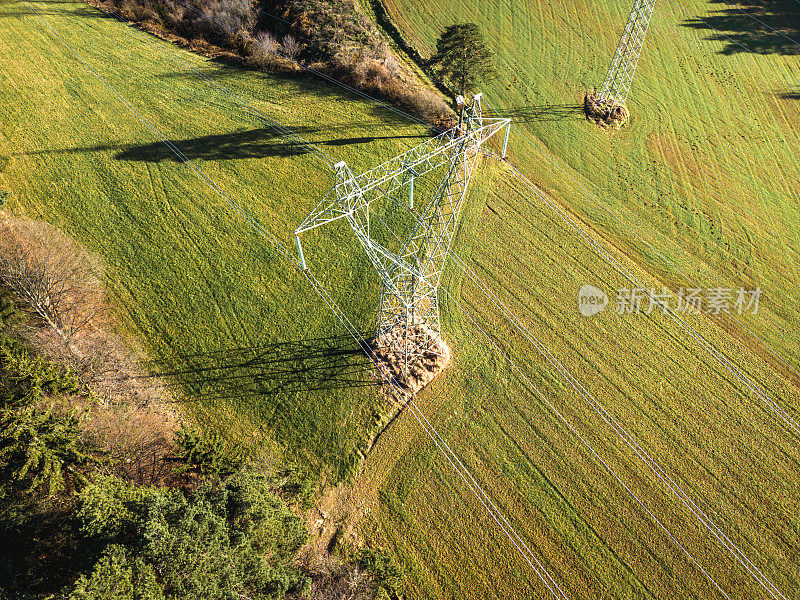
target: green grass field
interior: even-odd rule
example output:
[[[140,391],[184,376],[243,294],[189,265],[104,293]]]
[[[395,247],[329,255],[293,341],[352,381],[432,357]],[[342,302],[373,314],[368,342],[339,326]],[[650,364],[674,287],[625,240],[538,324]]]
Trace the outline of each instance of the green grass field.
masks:
[[[429,55],[439,32],[450,23],[477,18],[497,56],[498,78],[483,89],[492,106],[516,119],[518,130],[511,146],[514,162],[579,215],[612,238],[615,244],[675,288],[686,283],[655,251],[700,285],[761,285],[770,296],[765,308],[774,316],[753,324],[759,334],[795,364],[799,361],[797,341],[785,334],[797,320],[797,247],[800,224],[793,174],[797,171],[799,104],[792,94],[798,84],[800,65],[787,40],[783,52],[769,53],[756,44],[757,33],[741,43],[762,53],[745,52],[735,37],[715,40],[720,34],[686,25],[698,18],[708,24],[720,24],[712,16],[723,11],[717,2],[666,2],[656,9],[629,101],[633,117],[629,126],[612,135],[587,123],[579,110],[584,90],[600,85],[630,9],[629,2],[583,3],[501,2],[482,0],[476,3],[387,0],[388,11],[413,44]],[[788,0],[775,10],[787,12],[783,22],[797,23],[795,0]],[[631,234],[630,227],[656,251]]]
[[[791,414],[797,416],[797,376],[743,328],[754,332],[797,368],[797,193],[795,189],[798,105],[792,96],[800,63],[784,53],[728,52],[729,40],[710,40],[714,32],[683,26],[695,14],[705,21],[718,5],[700,2],[658,5],[631,96],[632,122],[613,134],[585,122],[579,110],[584,89],[601,83],[630,6],[626,3],[442,2],[388,1],[390,15],[411,42],[429,53],[440,30],[454,22],[478,20],[498,56],[499,77],[483,90],[494,108],[515,118],[517,129],[512,139],[512,162],[616,249],[613,253],[650,286],[763,287],[763,311],[739,321],[697,319],[690,324],[729,356]],[[797,434],[774,422],[757,397],[669,320],[607,316],[587,320],[578,314],[574,300],[581,285],[589,282],[609,292],[631,286],[550,209],[521,191],[520,181],[505,175],[506,186],[492,189],[474,238],[462,246],[479,275],[541,341],[644,447],[787,598],[798,591]],[[480,327],[489,331],[574,428],[575,434],[504,362],[469,322],[453,310],[460,365],[423,399],[436,424],[509,517],[570,598],[724,597],[576,437],[582,435],[729,597],[770,597],[601,419],[471,282],[453,281],[452,290]],[[365,466],[364,484],[374,495],[373,527],[414,569],[419,597],[475,598],[550,597],[484,511],[408,414]]]
[[[142,339],[162,373],[175,373],[195,400],[188,407],[199,422],[210,423],[243,440],[262,431],[339,478],[353,467],[355,445],[362,441],[380,407],[364,357],[304,279],[218,195],[175,156],[123,103],[65,49],[67,44],[219,186],[282,242],[294,245],[291,233],[333,184],[333,172],[324,163],[283,140],[260,118],[236,105],[230,96],[192,75],[185,62],[232,90],[242,99],[361,171],[379,156],[388,157],[419,141],[426,128],[397,121],[391,113],[355,100],[307,78],[280,79],[224,67],[156,40],[78,2],[30,3],[42,15],[39,23],[21,1],[2,4],[2,83],[1,122],[2,186],[11,191],[10,210],[53,222],[104,257],[110,291],[130,331]],[[373,306],[366,298],[377,294],[377,285],[349,234],[334,226],[330,237],[318,236],[307,240],[309,261],[323,270],[319,277],[325,285],[345,283],[337,297],[367,332]]]
[[[167,148],[115,95],[68,52],[70,47],[284,245],[292,242],[291,232],[333,183],[331,168],[282,139],[265,123],[186,70],[187,62],[358,172],[420,141],[426,129],[311,78],[272,76],[225,67],[153,39],[78,2],[30,2],[42,15],[37,21],[23,2],[0,3],[0,185],[10,193],[9,209],[58,224],[105,259],[111,294],[130,332],[140,338],[156,364],[184,386],[191,416],[246,443],[262,438],[338,479],[352,473],[358,446],[388,410],[376,394],[367,364],[334,316],[286,260]],[[628,10],[622,1],[602,5],[507,2],[388,4],[392,17],[414,42],[429,48],[442,26],[479,15],[501,63],[501,77],[484,91],[489,103],[516,118],[511,160],[582,224],[579,228],[649,287],[688,285],[655,254],[662,253],[700,285],[762,286],[761,312],[741,320],[798,368],[796,244],[800,225],[794,201],[797,101],[784,96],[798,70],[797,58],[775,54],[723,54],[726,43],[681,23],[690,15],[715,11],[715,4],[659,5],[631,99],[631,125],[611,135],[584,121],[575,110],[585,86],[599,84]],[[797,595],[800,552],[800,439],[760,398],[665,315],[579,315],[576,292],[586,282],[612,293],[631,284],[541,199],[527,191],[505,166],[486,158],[471,192],[454,250],[673,480],[787,599]],[[453,268],[446,275],[442,317],[456,361],[416,402],[569,598],[766,598],[771,597],[656,475],[461,270]],[[381,435],[355,479],[358,525],[368,538],[391,547],[409,571],[409,598],[546,598],[547,590],[433,444],[408,410]],[[356,324],[370,331],[378,288],[371,268],[344,227],[334,227],[307,239],[309,264]],[[700,315],[685,319],[795,420],[800,420],[798,379],[734,322]]]

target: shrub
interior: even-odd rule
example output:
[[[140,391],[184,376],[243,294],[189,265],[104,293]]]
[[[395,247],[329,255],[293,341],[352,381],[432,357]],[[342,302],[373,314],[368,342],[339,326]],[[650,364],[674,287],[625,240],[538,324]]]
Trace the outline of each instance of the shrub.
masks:
[[[247,50],[249,63],[262,68],[269,69],[282,64],[279,54],[281,47],[277,40],[272,34],[265,32],[259,32],[252,41]]]
[[[446,125],[451,112],[439,96],[420,85],[408,86],[404,80],[414,75],[400,66],[375,24],[358,10],[355,0],[272,0],[263,5],[269,12],[281,14],[292,26],[272,25],[276,28],[270,33],[256,31],[256,12],[248,0],[208,0],[186,3],[182,0],[110,0],[125,17],[134,20],[152,20],[154,13],[165,28],[191,41],[194,49],[202,51],[212,50],[204,44],[211,44],[233,50],[241,55],[248,64],[272,71],[293,70],[295,61],[323,62],[334,75],[366,92],[378,95],[415,113],[436,126]],[[282,34],[282,42],[278,44],[275,34]],[[303,39],[303,44],[296,38],[295,33]]]
[[[225,482],[206,482],[195,492],[185,495],[174,489],[138,488],[112,477],[102,478],[81,492],[77,521],[90,543],[105,544],[105,550],[89,576],[80,578],[71,593],[70,599],[103,597],[79,594],[98,593],[116,583],[134,598],[164,598],[210,600],[247,597],[282,598],[289,592],[299,592],[308,587],[307,579],[290,563],[307,536],[302,520],[293,514],[280,498],[269,492],[265,478],[249,473],[240,473]],[[153,572],[157,573],[159,590],[154,588]]]
[[[266,477],[248,472],[241,472],[224,483],[227,496],[225,507],[235,539],[239,540],[248,539],[254,548],[274,562],[288,561],[295,557],[300,549],[307,541],[308,533],[302,521],[290,511],[284,501],[270,490],[270,483]]]
[[[208,42],[220,46],[238,49],[236,37],[239,32],[244,31],[249,35],[254,29],[255,16],[248,0],[207,0],[202,3],[192,4],[191,8],[179,13],[175,10],[175,6],[181,2],[174,3],[170,0],[164,0],[170,8],[170,13],[181,18],[171,18],[167,24],[187,38],[191,38],[198,35]]]
[[[260,50],[266,54],[271,55],[276,54],[280,47],[280,45],[274,36],[267,32],[259,32],[255,39]]]
[[[39,403],[49,396],[78,393],[80,389],[80,382],[78,377],[72,370],[50,361],[41,355],[37,355],[18,338],[7,334],[0,334],[0,402],[4,408]]]
[[[181,429],[176,432],[176,444],[178,448],[175,459],[185,464],[179,468],[179,472],[194,472],[201,475],[213,475],[221,477],[227,477],[238,471],[242,466],[247,458],[246,453],[242,448],[233,446],[222,437],[219,433],[215,432],[205,435],[184,425]]]
[[[131,558],[129,553],[123,546],[111,545],[105,551],[88,577],[84,573],[80,576],[66,600],[107,600],[111,598],[118,600],[164,600],[164,594],[157,580],[153,567],[145,563],[141,557]]]
[[[134,486],[116,477],[109,476],[99,478],[84,489],[79,496],[79,506],[76,515],[81,533],[88,538],[93,538],[108,541],[130,541],[136,538],[139,524],[147,518],[148,506],[157,502],[159,495],[163,499],[170,495],[176,495],[180,492],[147,487]]]
[[[357,565],[372,575],[376,593],[376,599],[393,598],[403,595],[405,582],[403,572],[392,555],[383,549],[362,548],[357,558]]]
[[[291,35],[286,35],[283,39],[282,46],[282,50],[285,55],[286,56],[291,59],[294,60],[298,57],[301,47],[300,43]]]
[[[50,496],[68,486],[74,487],[86,481],[84,472],[89,465],[98,462],[82,439],[77,415],[61,415],[31,405],[18,410],[5,410],[0,413],[0,476],[2,480],[2,500],[18,501],[20,493],[33,497],[41,495]]]

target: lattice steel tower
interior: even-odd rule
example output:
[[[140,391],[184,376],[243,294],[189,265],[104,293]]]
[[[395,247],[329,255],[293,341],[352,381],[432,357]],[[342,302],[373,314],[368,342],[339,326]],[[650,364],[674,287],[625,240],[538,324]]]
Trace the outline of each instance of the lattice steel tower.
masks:
[[[481,146],[491,137],[506,128],[502,152],[505,157],[511,119],[482,117],[481,94],[477,94],[468,104],[459,96],[460,118],[457,126],[360,175],[355,175],[343,161],[335,165],[335,186],[295,231],[302,268],[307,269],[299,234],[342,218],[346,219],[376,270],[382,284],[376,340],[388,332],[398,332],[408,340],[414,338],[408,331],[423,324],[436,338],[441,334],[437,293],[446,259],[454,237],[458,220]],[[392,228],[374,212],[377,201],[389,201],[402,206],[406,221],[406,241],[394,235],[398,242],[394,252],[371,235],[371,227]],[[428,345],[405,344],[406,364],[430,348],[431,340]]]
[[[615,107],[625,105],[651,18],[655,0],[634,0],[634,5],[614,57],[612,61],[599,95],[599,102],[607,107],[609,111]]]

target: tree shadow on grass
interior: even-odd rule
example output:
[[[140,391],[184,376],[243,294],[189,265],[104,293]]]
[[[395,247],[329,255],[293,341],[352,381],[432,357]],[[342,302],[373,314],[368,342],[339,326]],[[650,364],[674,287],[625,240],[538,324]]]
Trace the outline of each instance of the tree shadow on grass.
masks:
[[[709,15],[690,18],[684,22],[683,26],[713,32],[709,39],[727,43],[720,53],[728,55],[743,53],[795,55],[800,54],[800,5],[794,0],[712,0],[712,3],[723,7]]]
[[[50,154],[77,154],[117,150],[114,158],[121,161],[133,161],[156,162],[169,161],[182,162],[181,155],[189,159],[222,160],[274,157],[289,157],[307,154],[313,151],[311,147],[284,137],[271,127],[203,136],[180,140],[159,141],[141,145],[117,144],[103,144],[65,148],[48,149],[19,153],[27,155]],[[379,140],[400,139],[427,138],[426,134],[390,135],[386,136],[374,135],[308,140],[314,147],[339,147],[371,143]],[[325,133],[328,128],[312,127],[296,127],[291,130],[302,137],[317,133]],[[330,129],[345,129],[340,126]]]
[[[125,161],[160,162],[170,160],[177,162],[183,162],[176,150],[188,159],[223,160],[274,157],[287,157],[303,155],[312,152],[312,148],[297,142],[287,141],[273,130],[264,128],[230,133],[204,136],[180,140],[169,140],[168,145],[161,141],[129,147],[115,154],[114,159]]]
[[[324,390],[370,387],[376,387],[380,383],[372,376],[373,366],[361,348],[351,336],[333,336],[329,337],[278,343],[257,347],[232,348],[213,352],[176,356],[175,361],[183,367],[165,372],[153,371],[158,378],[164,378],[185,388],[192,400],[274,397],[289,394],[295,395]]]
[[[272,156],[287,157],[312,153],[314,148],[308,145],[283,138],[270,127],[230,133],[204,136],[181,140],[171,140],[170,145],[176,148],[189,159],[226,160],[268,157]],[[157,162],[168,160],[180,161],[180,157],[167,145],[161,141],[129,148],[116,154],[115,158],[119,160]],[[426,138],[426,135],[392,135],[388,136],[369,136],[336,138],[320,140],[308,140],[313,146],[322,147],[338,147],[371,143],[379,140],[421,138]],[[303,135],[303,128],[293,128],[293,132]]]

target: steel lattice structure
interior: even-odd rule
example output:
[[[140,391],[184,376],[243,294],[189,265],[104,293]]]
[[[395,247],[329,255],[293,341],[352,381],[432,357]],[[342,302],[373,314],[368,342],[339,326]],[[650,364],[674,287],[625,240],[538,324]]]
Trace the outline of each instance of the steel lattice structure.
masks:
[[[634,0],[634,5],[627,22],[626,27],[608,71],[599,95],[599,101],[610,109],[616,106],[624,106],[626,102],[652,15],[655,0]]]
[[[424,323],[436,336],[440,335],[439,308],[437,293],[446,259],[454,237],[458,220],[481,145],[505,127],[503,153],[505,157],[510,127],[510,118],[484,118],[478,93],[468,105],[460,97],[461,115],[457,126],[360,175],[355,175],[343,161],[335,165],[336,178],[334,187],[296,230],[295,234],[302,267],[307,268],[299,235],[307,231],[343,218],[347,220],[382,281],[377,336],[400,326],[407,332],[412,326]],[[399,201],[395,195],[403,189],[408,189],[408,202],[403,201],[404,206],[413,219],[410,233],[399,251],[394,252],[369,235],[373,204],[381,200]],[[426,198],[414,198],[415,179],[432,176],[428,188],[435,191]],[[406,362],[428,348],[417,347],[407,351]]]

